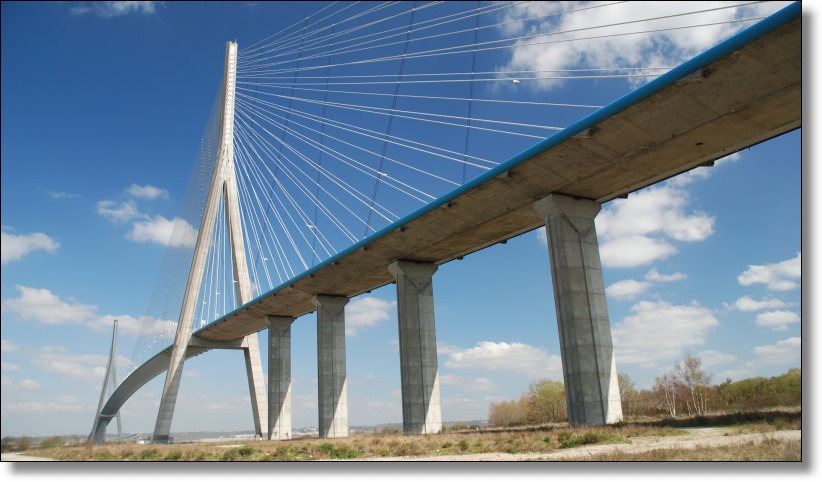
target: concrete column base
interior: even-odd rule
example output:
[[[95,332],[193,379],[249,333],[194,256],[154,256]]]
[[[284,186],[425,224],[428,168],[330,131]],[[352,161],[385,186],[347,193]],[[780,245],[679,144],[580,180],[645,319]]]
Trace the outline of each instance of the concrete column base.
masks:
[[[599,425],[615,423],[622,419],[622,410],[601,266],[594,219],[600,209],[599,202],[552,194],[534,203],[534,210],[545,220],[558,324],[569,421],[572,425]]]
[[[422,434],[439,433],[442,428],[442,421],[440,397],[432,278],[437,269],[437,265],[400,261],[390,264],[389,269],[397,281],[397,293],[402,392],[403,426],[405,433]]]
[[[347,401],[346,355],[345,348],[345,306],[350,299],[346,297],[317,295],[311,300],[317,309],[318,376],[319,437],[326,438],[345,437],[349,436]]]
[[[266,320],[268,324],[268,433],[269,440],[289,440],[292,435],[291,376],[291,328],[294,318],[281,316],[267,316]]]

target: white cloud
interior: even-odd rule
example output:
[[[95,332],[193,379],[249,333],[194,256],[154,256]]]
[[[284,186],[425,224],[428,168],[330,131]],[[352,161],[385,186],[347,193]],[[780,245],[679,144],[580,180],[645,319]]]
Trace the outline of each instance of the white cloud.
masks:
[[[102,1],[100,2],[80,2],[78,5],[71,7],[70,12],[75,15],[84,15],[90,13],[103,18],[111,18],[126,15],[132,13],[146,14],[147,15],[155,13],[157,4],[161,4],[164,2],[146,1]]]
[[[672,305],[664,301],[641,301],[631,308],[631,314],[615,324],[612,333],[613,342],[619,364],[635,364],[645,367],[653,367],[657,361],[680,358],[688,348],[703,345],[708,332],[720,324],[710,310],[695,303],[688,305]]]
[[[626,236],[600,240],[600,255],[603,266],[614,268],[627,268],[645,265],[671,256],[679,252],[673,245],[664,240],[646,236]]]
[[[759,314],[757,317],[755,322],[757,326],[761,327],[770,328],[775,331],[786,331],[789,324],[798,323],[801,321],[800,317],[795,313],[790,311],[781,310],[777,311],[771,311]]]
[[[0,370],[5,371],[19,371],[20,369],[21,368],[17,365],[9,362],[0,362]]]
[[[82,197],[78,194],[67,193],[65,192],[45,191],[51,199],[70,199],[79,198]]]
[[[4,226],[0,232],[0,264],[5,265],[10,262],[20,260],[32,251],[43,250],[53,254],[59,246],[59,243],[52,238],[43,233],[33,233],[25,235],[12,234],[6,231],[11,228]]]
[[[705,366],[713,366],[728,363],[736,360],[736,357],[730,354],[717,351],[713,350],[706,350],[697,354],[699,358]]]
[[[477,392],[490,392],[502,390],[502,388],[491,380],[483,377],[461,377],[453,375],[440,375],[440,383],[444,385],[450,385],[455,386],[463,390]]]
[[[24,379],[19,382],[19,387],[25,390],[37,390],[37,389],[41,388],[41,386],[38,382],[28,379]]]
[[[687,279],[687,275],[678,272],[673,274],[667,275],[663,275],[659,273],[654,267],[646,274],[645,279],[649,281],[653,281],[663,283],[671,282],[675,281],[679,281]]]
[[[21,295],[17,298],[3,300],[0,309],[3,313],[13,313],[23,320],[36,321],[47,325],[64,324],[79,324],[95,316],[96,306],[83,304],[75,302],[65,302],[48,290],[17,285],[16,288]]]
[[[696,212],[689,214],[685,211],[689,196],[686,191],[671,184],[667,183],[659,186],[654,186],[632,194],[628,199],[616,199],[604,207],[596,219],[596,227],[600,243],[600,253],[603,266],[610,267],[636,267],[666,258],[676,253],[677,249],[670,241],[689,242],[701,241],[712,235],[715,219],[703,213]]]
[[[758,311],[764,309],[769,309],[785,307],[788,304],[783,301],[772,297],[766,298],[758,302],[749,296],[745,296],[740,298],[735,302],[734,306],[737,310],[745,312],[754,311]]]
[[[758,358],[753,362],[757,366],[777,365],[786,364],[794,364],[799,367],[801,352],[801,338],[797,337],[793,337],[779,341],[773,345],[756,346],[753,350],[753,354]]]
[[[516,47],[510,50],[510,57],[506,65],[498,70],[526,70],[559,71],[566,69],[624,67],[642,68],[675,66],[730,36],[751,23],[719,23],[742,17],[766,15],[785,5],[769,3],[735,9],[727,9],[687,16],[652,19],[718,6],[702,2],[697,8],[690,2],[651,2],[639,6],[621,3],[521,22],[507,24],[501,27],[509,35],[542,35],[517,41]],[[562,10],[577,10],[595,5],[589,2],[529,2],[504,9],[501,21],[510,21],[555,14]],[[562,81],[541,80],[526,83],[545,90],[563,86]],[[698,28],[670,29],[674,27],[695,24],[715,24]],[[628,81],[635,85],[649,79]],[[561,72],[548,72],[550,76],[561,75]]]
[[[176,217],[172,220],[168,220],[164,216],[159,215],[149,219],[135,222],[132,229],[126,236],[127,239],[138,242],[145,243],[153,243],[165,246],[180,247],[193,247],[196,243],[197,231],[191,224],[184,220]]]
[[[549,355],[545,350],[529,345],[516,342],[512,343],[483,341],[478,343],[475,347],[462,350],[455,350],[449,353],[444,365],[448,368],[455,369],[474,369],[507,371],[524,375],[534,379],[561,379],[562,375],[561,358],[556,355]]]
[[[155,187],[150,185],[140,186],[136,184],[132,184],[129,188],[125,189],[128,196],[149,200],[160,198],[168,198],[169,194],[167,190]]]
[[[38,322],[47,325],[73,324],[85,326],[98,333],[111,333],[114,318],[118,320],[118,334],[138,335],[143,324],[151,320],[147,317],[135,318],[128,315],[97,315],[98,306],[82,304],[74,300],[66,301],[46,289],[33,288],[17,285],[19,297],[3,300],[0,304],[0,312],[14,314],[21,320]],[[3,351],[7,351],[7,345],[14,347],[8,340],[3,340]],[[176,322],[166,322],[172,324],[176,328]]]
[[[797,253],[796,257],[791,259],[776,263],[764,265],[749,265],[747,270],[738,276],[739,283],[744,286],[748,286],[757,283],[765,284],[767,289],[773,291],[784,291],[794,289],[799,287],[799,283],[795,280],[801,279],[801,253]]]
[[[135,202],[130,200],[118,204],[114,201],[108,200],[104,200],[97,203],[97,212],[108,219],[113,222],[126,222],[145,217],[138,209]]]
[[[608,286],[605,291],[607,296],[621,301],[624,300],[632,300],[649,289],[651,287],[651,283],[643,281],[639,281],[632,279],[627,279],[616,282]]]
[[[345,323],[346,335],[356,336],[358,329],[365,327],[373,326],[383,321],[391,320],[390,310],[396,307],[396,301],[390,301],[374,297],[362,297],[356,299],[348,304],[345,309],[346,322]]]
[[[788,368],[797,367],[801,367],[801,338],[797,337],[792,337],[779,341],[772,345],[755,346],[752,351],[753,358],[749,360],[737,367],[719,373],[719,379],[723,379],[729,378],[733,380],[739,380],[757,375],[762,367],[783,367],[787,365]]]
[[[0,352],[5,353],[11,353],[16,352],[20,349],[10,341],[6,339],[2,339],[0,342]]]
[[[45,371],[65,377],[83,380],[96,383],[103,379],[108,361],[108,357],[103,355],[83,355],[71,354],[64,346],[43,346],[31,358],[31,363]]]

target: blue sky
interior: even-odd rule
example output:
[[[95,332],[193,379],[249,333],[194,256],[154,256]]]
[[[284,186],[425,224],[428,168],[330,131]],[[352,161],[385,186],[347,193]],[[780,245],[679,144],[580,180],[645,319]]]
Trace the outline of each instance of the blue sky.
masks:
[[[241,49],[317,10],[317,5],[244,3],[151,3],[126,8],[121,2],[2,3],[2,435],[88,434],[102,383],[113,319],[126,320],[118,342],[121,356],[130,357],[135,341],[135,320],[144,315],[165,253],[165,239],[153,229],[176,216],[221,77],[225,41],[237,39]],[[802,131],[795,131],[684,175],[604,205],[597,222],[618,370],[630,375],[639,388],[650,388],[655,378],[689,353],[699,355],[717,382],[754,376],[772,376],[801,365]],[[538,230],[440,267],[434,281],[444,422],[487,418],[489,402],[516,398],[539,378],[562,379],[546,240]],[[401,422],[400,385],[394,286],[388,286],[351,301],[347,336],[349,419],[351,426]],[[188,361],[171,431],[253,429],[241,353],[213,351]],[[317,426],[315,315],[298,318],[292,329],[294,427]],[[125,432],[152,432],[164,376],[144,386],[122,409]],[[548,60],[528,56],[508,59],[513,67],[547,67]],[[527,95],[547,95],[554,87],[542,85]],[[265,332],[259,333],[265,359]]]

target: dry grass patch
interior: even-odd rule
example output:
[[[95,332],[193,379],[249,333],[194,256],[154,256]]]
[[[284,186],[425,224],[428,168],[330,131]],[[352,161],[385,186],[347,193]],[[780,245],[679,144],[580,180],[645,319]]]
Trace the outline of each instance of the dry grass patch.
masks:
[[[550,453],[579,446],[625,443],[631,443],[631,439],[639,437],[661,437],[682,435],[681,428],[714,426],[724,428],[729,435],[801,428],[801,411],[774,411],[768,412],[725,414],[700,417],[669,419],[644,419],[602,427],[571,427],[566,423],[513,428],[495,428],[455,430],[451,428],[441,435],[405,435],[394,430],[384,430],[378,433],[356,434],[344,439],[327,439],[307,438],[285,441],[258,441],[230,447],[214,443],[194,443],[150,446],[121,443],[109,443],[102,445],[81,444],[74,447],[55,447],[30,450],[27,454],[61,460],[183,461],[289,461],[334,460],[391,457],[419,457],[495,453]]]

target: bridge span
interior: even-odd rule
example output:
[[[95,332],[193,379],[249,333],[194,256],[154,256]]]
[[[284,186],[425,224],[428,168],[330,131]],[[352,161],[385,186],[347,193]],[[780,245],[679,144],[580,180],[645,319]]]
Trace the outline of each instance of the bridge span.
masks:
[[[439,431],[439,397],[431,279],[437,266],[546,225],[571,423],[612,423],[621,416],[612,349],[593,218],[603,203],[801,127],[802,97],[802,49],[801,6],[796,3],[561,131],[443,197],[193,333],[184,357],[192,357],[214,348],[242,348],[245,336],[269,329],[268,437],[280,438],[290,425],[290,322],[303,315],[318,311],[318,339],[329,336],[327,348],[320,348],[320,365],[343,370],[324,382],[321,372],[320,391],[328,390],[336,404],[320,415],[325,437],[347,435],[347,409],[345,405],[344,354],[343,307],[347,299],[397,281],[400,318],[404,424],[407,432],[424,433]],[[148,381],[169,368],[170,346],[128,376],[106,403],[91,434],[97,442],[104,440],[106,425],[130,396]],[[581,329],[593,331],[593,337],[582,337]]]

